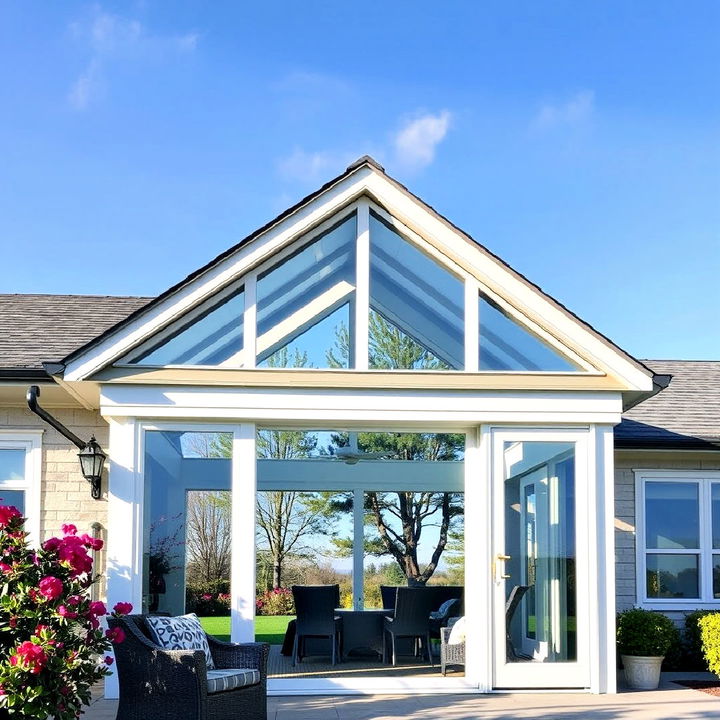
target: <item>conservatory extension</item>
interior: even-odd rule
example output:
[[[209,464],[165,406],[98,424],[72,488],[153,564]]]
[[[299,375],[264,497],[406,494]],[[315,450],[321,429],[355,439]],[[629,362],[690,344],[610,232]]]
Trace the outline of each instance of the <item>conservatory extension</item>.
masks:
[[[325,186],[68,358],[56,370],[66,385],[98,408],[109,424],[108,600],[129,600],[146,612],[209,614],[219,595],[230,615],[227,632],[237,641],[271,637],[269,693],[479,691],[519,688],[568,688],[610,693],[615,690],[612,430],[623,409],[653,393],[652,373],[395,182],[372,159],[363,158]],[[339,638],[307,636],[306,586],[330,587],[327,622],[339,626]],[[440,668],[452,634],[454,664]],[[298,616],[287,602],[295,584]],[[321,587],[312,614],[326,601]]]

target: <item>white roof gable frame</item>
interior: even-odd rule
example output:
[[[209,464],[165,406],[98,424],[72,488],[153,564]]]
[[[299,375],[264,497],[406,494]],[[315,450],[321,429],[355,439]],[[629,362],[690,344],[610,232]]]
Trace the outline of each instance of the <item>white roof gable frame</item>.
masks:
[[[295,250],[293,244],[324,232],[358,205],[368,206],[409,240],[465,281],[468,313],[477,305],[477,293],[482,291],[522,325],[590,373],[608,374],[619,380],[628,391],[643,392],[653,390],[652,373],[505,264],[391,178],[372,159],[361,159],[341,175],[254,235],[125,321],[68,357],[65,362],[64,380],[70,382],[84,381],[139,347],[144,347],[179,318],[190,317],[199,305],[245,278],[246,307],[245,316],[245,347],[254,347],[255,271],[280,260]],[[477,342],[472,349],[466,335],[466,358],[477,351]],[[359,282],[357,302],[367,302]],[[366,243],[358,245],[358,253],[369,251]],[[466,330],[472,330],[472,316],[466,319]],[[268,338],[258,342],[259,347],[273,340]],[[475,294],[475,303],[469,301],[469,293]],[[337,302],[339,298],[326,298],[327,302]],[[303,318],[294,318],[292,322],[301,323]],[[254,359],[244,367],[254,367]]]

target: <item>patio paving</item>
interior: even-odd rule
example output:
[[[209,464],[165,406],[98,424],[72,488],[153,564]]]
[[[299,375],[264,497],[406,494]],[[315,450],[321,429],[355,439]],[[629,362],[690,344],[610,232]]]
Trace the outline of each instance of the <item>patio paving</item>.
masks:
[[[709,673],[666,673],[658,691],[624,691],[614,695],[602,695],[546,693],[526,693],[481,695],[375,696],[292,696],[268,698],[268,720],[516,720],[530,718],[543,718],[547,720],[692,720],[720,717],[720,698],[673,684],[671,679],[713,679]],[[116,702],[102,699],[93,703],[84,715],[85,720],[115,720]]]

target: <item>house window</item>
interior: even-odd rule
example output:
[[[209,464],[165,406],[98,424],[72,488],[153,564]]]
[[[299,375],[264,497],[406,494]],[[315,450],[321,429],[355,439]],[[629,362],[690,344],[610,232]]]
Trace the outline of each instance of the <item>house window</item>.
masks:
[[[653,606],[672,606],[702,602],[720,602],[720,473],[655,471],[636,473],[637,479],[638,592],[641,603]]]
[[[26,528],[30,534],[31,542],[37,542],[39,538],[40,511],[39,507],[41,463],[40,458],[40,443],[41,433],[14,433],[0,432],[0,505],[14,505],[27,519]]]

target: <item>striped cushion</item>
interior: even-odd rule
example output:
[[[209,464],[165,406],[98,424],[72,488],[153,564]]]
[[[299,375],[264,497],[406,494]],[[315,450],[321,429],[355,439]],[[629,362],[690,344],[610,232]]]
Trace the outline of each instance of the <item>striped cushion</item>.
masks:
[[[207,675],[207,679],[208,693],[215,693],[230,690],[260,683],[260,674],[258,670],[241,668],[241,669],[208,670]]]
[[[196,615],[192,613],[182,616],[171,617],[151,616],[146,618],[146,622],[153,638],[160,647],[170,650],[202,650],[205,655],[208,670],[214,669],[215,665],[210,650],[206,635]]]

